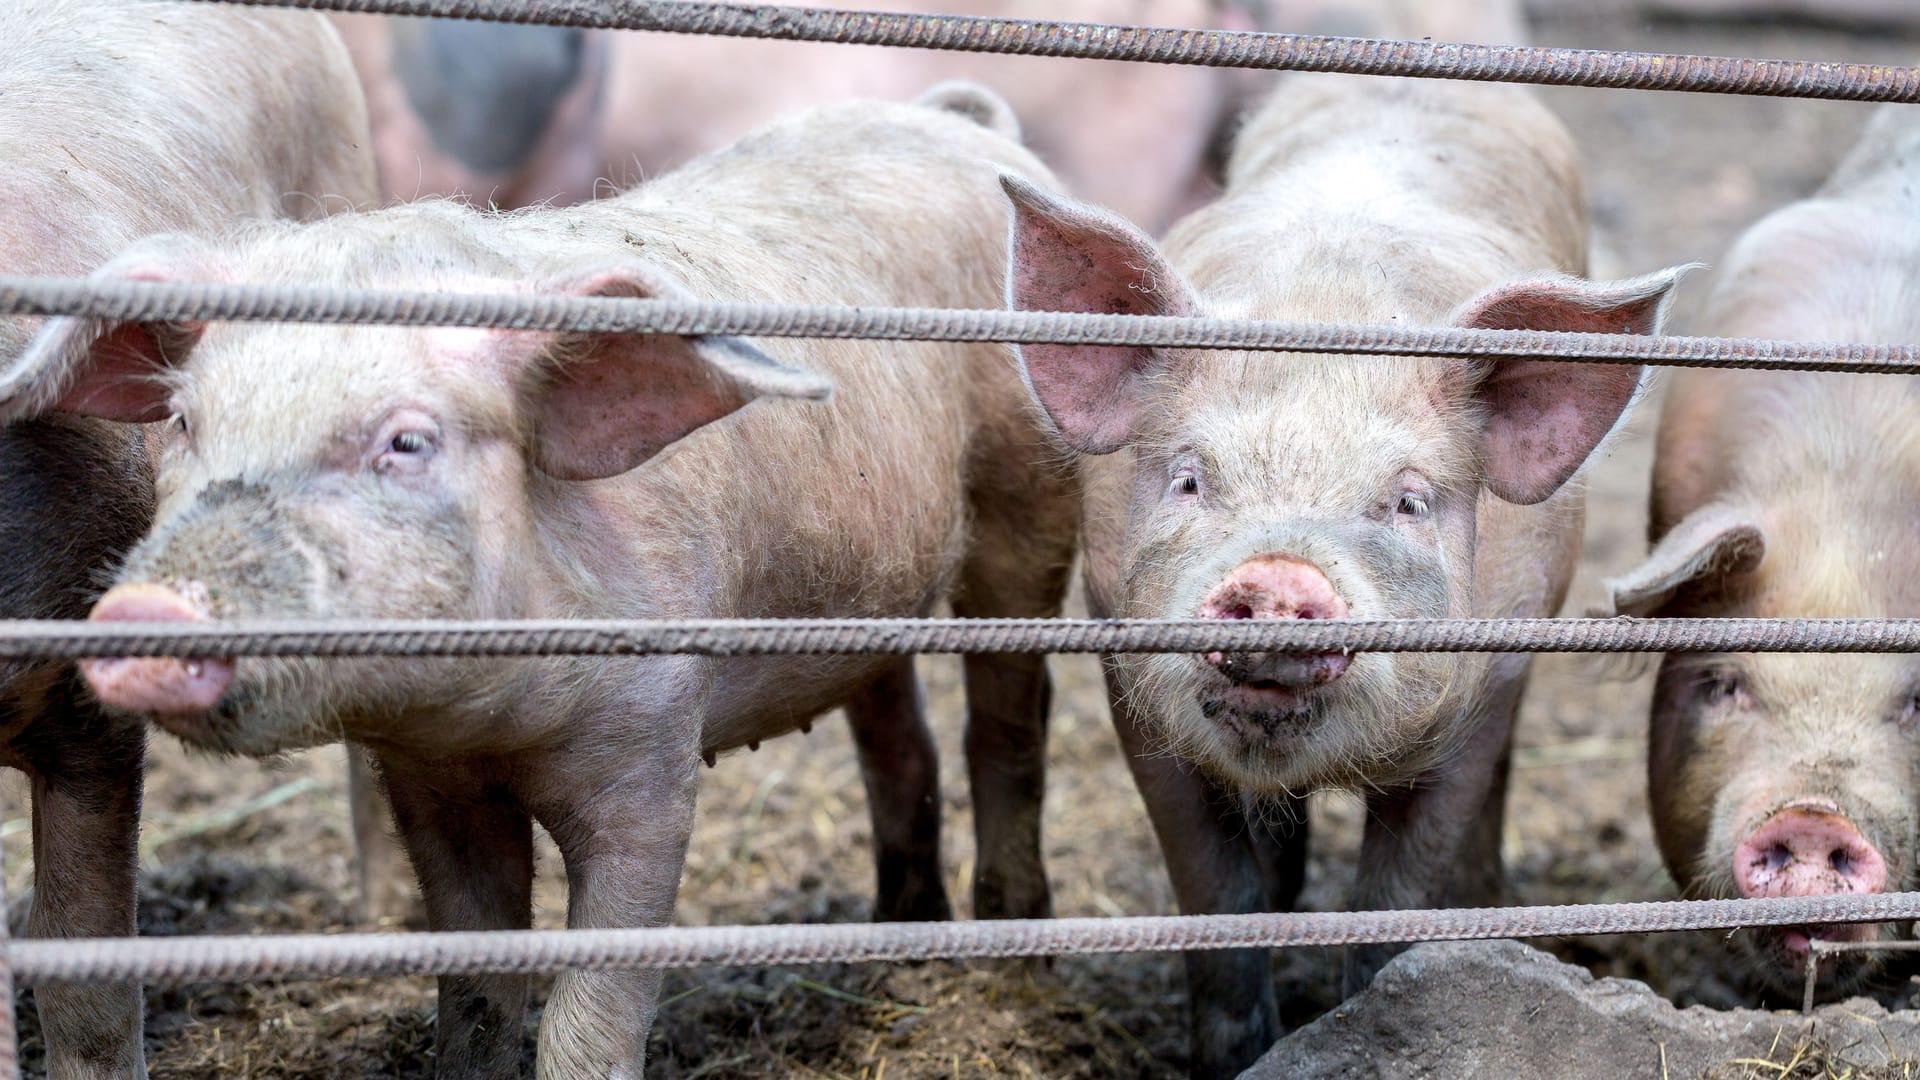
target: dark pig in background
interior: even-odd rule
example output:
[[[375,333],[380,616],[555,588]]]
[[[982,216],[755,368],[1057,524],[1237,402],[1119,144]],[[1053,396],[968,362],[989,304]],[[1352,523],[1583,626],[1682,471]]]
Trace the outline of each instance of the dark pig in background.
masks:
[[[718,148],[790,110],[854,98],[910,99],[941,80],[965,79],[988,84],[1012,104],[1031,147],[1074,189],[1156,230],[1199,201],[1211,185],[1209,159],[1248,84],[1244,73],[1206,67],[1121,63],[643,32],[596,31],[464,21],[336,15],[366,85],[383,188],[391,199],[460,194],[502,208],[606,195]],[[1252,6],[1218,0],[861,0],[834,8],[1192,27],[1253,28]]]

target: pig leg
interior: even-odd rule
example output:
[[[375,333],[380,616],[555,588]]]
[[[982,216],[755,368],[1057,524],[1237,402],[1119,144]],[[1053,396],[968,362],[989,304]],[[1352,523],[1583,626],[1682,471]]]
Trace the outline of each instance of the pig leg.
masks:
[[[1266,911],[1292,911],[1304,885],[1310,836],[1307,803],[1305,797],[1289,795],[1276,800],[1248,801],[1241,808],[1248,827],[1247,840],[1261,877]]]
[[[924,699],[910,656],[891,661],[886,672],[847,704],[846,710],[859,753],[872,821],[877,875],[875,922],[951,920],[952,910],[943,886],[940,852],[941,809],[938,782],[938,752],[924,715]]]
[[[1049,918],[1053,908],[1040,847],[1051,683],[1044,656],[1031,654],[968,655],[963,662],[968,716],[964,741],[975,820],[977,858],[973,886],[975,918]],[[1038,450],[1011,439],[1013,446],[976,464],[973,542],[951,605],[958,618],[1057,616],[1067,592],[1077,521],[1070,515],[1051,521],[1035,516],[1034,507],[1074,506],[1061,477],[1029,474],[1027,463]],[[1023,490],[1036,492],[1032,500],[1009,496]]]
[[[29,937],[135,936],[137,837],[145,732],[70,703],[51,710],[39,726],[60,729],[42,743],[32,778],[32,817],[35,897],[25,927]],[[52,1080],[145,1077],[141,991],[138,984],[51,984],[35,990],[48,1048],[48,1075]],[[95,738],[77,738],[84,728]]]
[[[696,724],[660,743],[615,754],[600,753],[590,758],[554,759],[526,771],[528,800],[564,855],[568,881],[568,924],[570,928],[659,927],[671,921],[693,823],[698,763]],[[570,1080],[575,1077],[642,1078],[647,1038],[658,1005],[661,972],[651,971],[569,971],[557,977],[539,1031],[538,1075],[543,1080]],[[605,722],[574,725],[571,730],[608,731],[633,722]],[[670,731],[678,725],[648,717],[637,728]]]
[[[530,927],[533,862],[531,818],[518,801],[498,784],[488,782],[478,769],[457,761],[400,761],[384,755],[379,759],[395,819],[419,879],[430,930],[522,930]],[[527,976],[492,973],[440,977],[436,1027],[437,1076],[441,1078],[518,1078],[521,1074],[522,1035],[529,985]]]
[[[347,746],[349,807],[358,863],[360,919],[385,927],[410,922],[417,910],[414,876],[404,851],[389,826],[390,811],[371,758],[365,750]]]
[[[1265,911],[1270,887],[1249,843],[1248,821],[1236,796],[1220,787],[1193,766],[1152,743],[1146,727],[1118,692],[1110,659],[1106,663],[1114,723],[1161,846],[1181,911],[1187,914],[1238,914]],[[1192,1078],[1229,1078],[1238,1076],[1272,1045],[1280,1031],[1268,949],[1195,951],[1184,954],[1188,986]],[[1296,859],[1304,863],[1305,833],[1300,832]],[[1274,851],[1269,858],[1277,867],[1286,861]]]
[[[1484,698],[1483,715],[1475,721],[1469,741],[1452,760],[1412,786],[1370,794],[1357,879],[1351,906],[1355,911],[1475,906],[1498,902],[1504,881],[1499,850],[1511,732],[1524,682],[1524,668],[1518,676],[1495,681]],[[1400,943],[1348,947],[1344,970],[1344,993],[1349,996],[1365,988],[1379,969],[1407,946]]]

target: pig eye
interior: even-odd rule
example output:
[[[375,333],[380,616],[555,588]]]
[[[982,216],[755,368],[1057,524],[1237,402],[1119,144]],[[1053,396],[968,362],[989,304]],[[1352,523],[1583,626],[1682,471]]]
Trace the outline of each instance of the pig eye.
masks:
[[[393,436],[387,449],[391,453],[405,455],[416,455],[423,454],[431,449],[431,437],[425,433],[418,431],[401,431]]]
[[[1170,486],[1170,493],[1177,496],[1190,497],[1198,495],[1200,488],[1198,475],[1192,469],[1182,469],[1173,476]]]
[[[167,426],[170,432],[182,441],[190,439],[190,429],[186,418],[183,413],[176,412],[168,418]]]
[[[407,427],[393,432],[380,447],[373,463],[374,470],[382,473],[399,472],[416,472],[427,467],[438,444],[434,431],[417,428]]]
[[[1414,522],[1425,520],[1431,513],[1429,499],[1424,495],[1412,492],[1405,492],[1400,495],[1395,506],[1396,518],[1403,521]]]
[[[1702,698],[1709,705],[1736,703],[1743,695],[1744,687],[1741,680],[1736,674],[1725,671],[1712,671],[1703,675],[1698,689]]]

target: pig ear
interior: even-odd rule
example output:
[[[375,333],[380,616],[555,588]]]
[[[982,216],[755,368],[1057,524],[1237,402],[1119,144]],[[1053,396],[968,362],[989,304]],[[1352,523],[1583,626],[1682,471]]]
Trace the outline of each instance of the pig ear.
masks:
[[[1644,369],[1638,366],[1509,359],[1495,361],[1477,391],[1488,412],[1484,449],[1487,488],[1504,500],[1523,505],[1542,502],[1562,486],[1615,427],[1640,386]],[[1689,266],[1620,281],[1596,283],[1565,276],[1543,277],[1500,286],[1469,302],[1455,318],[1456,325],[1473,328],[1603,333],[1656,334],[1663,322],[1673,287]]]
[[[8,422],[56,411],[125,422],[149,422],[165,418],[170,391],[160,375],[183,361],[204,330],[206,323],[144,322],[65,316],[48,318],[16,361],[0,375],[0,422]],[[182,265],[142,262],[111,264],[93,276],[99,280],[176,281],[193,277]]]
[[[991,131],[1017,142],[1022,139],[1021,125],[1013,108],[1005,99],[987,87],[969,80],[950,80],[933,85],[915,100],[919,104],[957,114]]]
[[[1017,176],[1003,173],[1000,180],[1015,209],[1008,281],[1009,305],[1014,310],[1056,311],[1180,316],[1190,314],[1197,306],[1190,289],[1142,232],[1113,214],[1055,196]],[[1018,347],[1025,379],[1035,397],[1070,447],[1091,454],[1111,453],[1127,443],[1139,416],[1144,382],[1164,364],[1160,350],[1144,347],[1046,345],[1030,344]]]
[[[629,471],[696,429],[728,415],[761,396],[825,400],[832,386],[823,378],[778,363],[744,338],[716,335],[692,336],[589,333],[550,338],[543,351],[544,367],[534,398],[535,464],[545,473],[563,480],[595,480]],[[646,268],[599,269],[561,281],[545,290],[583,296],[685,298],[685,291]]]
[[[1694,511],[1665,534],[1641,566],[1603,583],[1613,610],[1592,613],[1603,617],[1610,614],[1649,615],[1663,606],[1680,588],[1693,581],[1727,577],[1750,572],[1762,562],[1766,550],[1765,531],[1752,514],[1744,509],[1713,502]]]

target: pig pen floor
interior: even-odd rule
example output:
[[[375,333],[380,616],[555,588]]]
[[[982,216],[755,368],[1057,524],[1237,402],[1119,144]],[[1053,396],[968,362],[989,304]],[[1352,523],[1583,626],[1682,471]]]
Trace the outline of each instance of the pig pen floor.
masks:
[[[1185,1075],[1184,992],[1176,957],[1063,958],[1045,968],[943,963],[671,973],[650,1056],[650,1077],[1175,1077]],[[1634,274],[1677,262],[1718,260],[1736,233],[1771,208],[1814,189],[1864,121],[1869,108],[1844,104],[1558,88],[1543,92],[1584,146],[1599,239],[1595,275]],[[338,749],[267,764],[196,757],[165,736],[154,740],[143,842],[143,934],[350,930],[350,846]],[[1652,848],[1644,803],[1642,734],[1652,666],[1640,659],[1540,658],[1519,730],[1505,850],[1516,901],[1543,904],[1665,898],[1673,889]],[[831,721],[753,752],[729,755],[703,777],[699,820],[681,890],[679,921],[690,924],[863,920],[871,887],[865,807],[853,753],[842,725]],[[430,1076],[432,982],[411,979],[202,986],[149,991],[149,1058],[154,1078]],[[1105,916],[1172,912],[1171,892],[1141,806],[1108,726],[1095,661],[1058,657],[1045,843],[1060,916]],[[1645,24],[1607,0],[1536,0],[1540,43],[1906,63],[1920,52],[1913,37],[1803,26]],[[1640,555],[1655,390],[1607,459],[1592,470],[1587,553],[1569,613],[1596,597],[1596,580]],[[1740,995],[1722,972],[1723,942],[1705,937],[1561,940],[1541,943],[1601,974],[1634,975],[1684,1002],[1731,1005]],[[961,705],[954,660],[922,661],[943,755],[950,890],[964,915],[972,860],[969,810],[958,743]],[[1313,910],[1339,907],[1359,833],[1356,801],[1322,796],[1312,808],[1317,846],[1304,903]],[[1275,955],[1289,1025],[1303,1023],[1334,1002],[1339,955],[1326,949]],[[11,773],[2,786],[8,886],[19,890],[30,875],[23,784]],[[562,926],[564,906],[558,859],[543,839],[536,924]],[[1705,275],[1683,288],[1676,317],[1685,331],[1709,284]],[[29,1074],[40,1067],[36,1027],[22,1010]],[[1728,1075],[1783,1075],[1751,1065]]]

